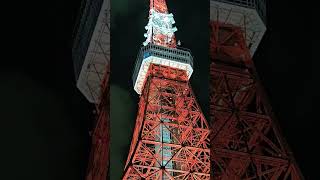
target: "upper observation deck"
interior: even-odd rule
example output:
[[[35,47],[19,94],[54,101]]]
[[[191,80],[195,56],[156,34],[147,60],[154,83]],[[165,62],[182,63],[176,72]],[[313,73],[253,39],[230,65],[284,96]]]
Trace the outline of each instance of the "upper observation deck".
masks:
[[[247,47],[249,48],[251,56],[253,56],[266,30],[266,0],[210,0],[210,21],[216,21],[223,24],[229,24],[235,26],[242,27],[244,37],[246,40]]]
[[[135,67],[132,78],[135,91],[139,94],[141,94],[150,64],[157,64],[165,66],[168,66],[186,71],[189,79],[193,71],[193,58],[190,51],[186,49],[176,48],[171,48],[157,45],[153,44],[148,44],[147,46],[143,46],[139,52],[136,61]]]
[[[99,103],[99,99],[102,92],[101,85],[108,66],[110,63],[110,0],[84,0],[81,7],[81,13],[78,18],[77,25],[73,37],[72,57],[73,59],[77,86],[90,103]]]

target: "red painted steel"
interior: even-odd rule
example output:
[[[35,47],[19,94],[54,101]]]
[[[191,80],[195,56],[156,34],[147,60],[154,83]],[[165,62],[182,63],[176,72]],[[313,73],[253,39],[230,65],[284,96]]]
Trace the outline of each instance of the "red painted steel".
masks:
[[[187,71],[171,67],[153,64],[150,64],[140,99],[137,118],[129,153],[125,167],[124,180],[140,180],[144,179],[148,180],[181,179],[199,179],[210,180],[210,161],[209,136],[209,129],[208,124],[198,104],[190,86],[188,79]],[[176,43],[175,38],[169,37],[160,31],[152,32],[152,39],[151,43],[171,48],[176,48]],[[165,0],[150,0],[150,15],[153,10],[158,13],[167,14],[168,12]],[[168,37],[174,41],[166,41]]]
[[[109,165],[109,130],[110,126],[109,115],[109,76],[109,66],[107,66],[105,76],[102,82],[102,91],[103,89],[102,95],[100,99],[100,103],[96,106],[97,116],[94,129],[93,128],[92,138],[91,153],[90,151],[89,161],[87,169],[86,180],[106,180],[108,175]]]
[[[144,179],[148,180],[165,179],[210,179],[210,149],[208,148],[209,142],[209,129],[208,124],[203,115],[189,84],[187,75],[185,71],[165,66],[151,64],[149,68],[148,74],[144,89],[140,98],[139,109],[129,154],[126,164],[124,179]],[[170,138],[165,140],[161,134],[167,133]]]
[[[211,22],[211,34],[210,53],[212,62],[210,68],[210,74],[211,78],[210,87],[210,119],[212,131],[210,135],[211,149],[211,153],[212,179],[223,180],[258,179],[278,180],[283,179],[299,180],[303,178],[286,143],[280,134],[279,130],[264,92],[260,83],[240,28],[230,25],[217,22]]]

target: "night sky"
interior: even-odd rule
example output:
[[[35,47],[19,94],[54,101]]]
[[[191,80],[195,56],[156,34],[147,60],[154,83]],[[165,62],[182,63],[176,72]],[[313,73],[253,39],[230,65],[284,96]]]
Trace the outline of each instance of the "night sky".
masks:
[[[80,4],[76,1],[53,1],[49,3],[42,1],[41,3],[31,2],[22,5],[21,9],[15,4],[5,7],[17,11],[17,18],[9,14],[1,17],[14,17],[11,23],[6,26],[12,34],[5,34],[9,38],[7,45],[11,49],[2,51],[0,78],[1,119],[1,153],[0,158],[1,166],[0,180],[78,180],[83,179],[85,173],[89,146],[89,136],[88,132],[92,110],[90,105],[76,88],[71,55],[71,35],[77,9]]]
[[[3,53],[10,58],[4,60],[1,66],[0,77],[1,121],[5,122],[1,126],[1,175],[0,179],[9,180],[31,179],[36,180],[76,180],[83,179],[85,172],[89,149],[90,141],[88,133],[92,116],[92,107],[76,88],[75,84],[71,54],[71,35],[81,0],[63,1],[58,1],[29,4],[33,7],[18,11],[19,16],[12,21],[18,27],[13,29],[14,35],[10,36],[10,50]],[[312,8],[290,1],[270,1],[268,8],[268,30],[254,58],[258,72],[266,90],[285,137],[293,151],[295,156],[306,179],[318,179],[311,175],[316,173],[317,164],[313,166],[316,137],[315,130],[317,120],[315,102],[319,79],[316,75],[315,52],[314,22],[311,17]],[[134,61],[144,39],[143,35],[147,21],[149,2],[145,0],[112,0],[111,77],[111,161],[110,165],[111,179],[116,179],[123,174],[123,166],[126,160],[137,111],[138,96],[133,90],[131,77]],[[201,107],[207,118],[208,108],[208,96],[207,89],[209,60],[207,51],[208,43],[208,1],[174,0],[168,0],[168,8],[174,15],[178,31],[175,36],[182,42],[182,46],[191,50],[194,57],[194,73],[191,79],[191,84]]]

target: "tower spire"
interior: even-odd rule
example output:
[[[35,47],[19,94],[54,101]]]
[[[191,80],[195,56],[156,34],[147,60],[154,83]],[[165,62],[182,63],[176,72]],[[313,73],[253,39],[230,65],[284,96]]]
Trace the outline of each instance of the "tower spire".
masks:
[[[177,28],[172,25],[175,23],[173,16],[173,14],[169,13],[168,14],[168,9],[165,0],[150,0],[149,20],[147,26],[146,24],[145,29],[148,31],[143,35],[148,39],[143,43],[144,47],[150,43],[158,45],[173,48],[177,47],[176,46],[176,41],[174,33],[175,32],[177,31]]]

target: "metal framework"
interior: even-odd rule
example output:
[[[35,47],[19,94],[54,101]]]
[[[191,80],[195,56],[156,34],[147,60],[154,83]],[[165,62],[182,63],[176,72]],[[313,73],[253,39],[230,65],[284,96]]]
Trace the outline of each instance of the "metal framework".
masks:
[[[73,47],[72,52],[76,75],[77,85],[78,88],[87,99],[90,103],[99,104],[102,91],[101,84],[105,75],[107,65],[110,64],[110,0],[85,0],[83,2],[85,7],[81,16],[79,24],[76,33]]]
[[[209,143],[209,127],[197,103],[188,81],[188,77],[186,71],[160,65],[152,64],[149,69],[144,89],[140,98],[139,109],[132,141],[128,158],[126,163],[124,179],[147,179],[151,180],[176,179],[210,179],[210,151],[208,147]]]
[[[210,53],[212,62],[210,68],[210,74],[211,78],[210,87],[210,119],[212,131],[210,135],[211,149],[211,153],[212,179],[223,180],[257,179],[264,180],[297,180],[304,179],[286,143],[281,135],[263,89],[256,73],[245,39],[243,30],[241,27],[217,21],[210,21],[211,33]]]
[[[146,42],[145,40],[144,45],[146,45],[150,43],[166,47],[176,48],[176,40],[174,34],[174,33],[178,29],[172,26],[175,22],[172,14],[169,14],[165,0],[150,0],[149,22],[148,23],[146,27],[147,33],[145,33],[145,37],[147,37]]]
[[[225,24],[231,24],[240,28],[243,34],[243,36],[246,41],[246,45],[250,52],[250,55],[253,56],[266,30],[266,11],[265,7],[266,7],[265,0],[210,0],[210,20],[219,22]]]
[[[110,106],[109,98],[110,94],[109,87],[110,89],[109,82],[110,67],[107,66],[105,76],[103,80],[101,89],[103,90],[100,103],[96,107],[97,112],[97,116],[94,128],[92,132],[92,142],[91,149],[87,171],[86,180],[105,180],[108,175],[109,171],[109,149],[110,131],[109,133],[110,125],[110,116],[109,112]]]
[[[146,28],[148,31],[145,35],[147,38],[138,56],[137,62],[133,76],[134,86],[136,91],[140,96],[139,108],[135,127],[130,149],[125,167],[124,180],[140,180],[144,179],[148,180],[181,179],[197,179],[210,180],[210,159],[209,138],[209,129],[208,124],[196,100],[189,83],[189,79],[193,70],[192,68],[193,64],[190,52],[177,49],[174,33],[177,29],[172,27],[173,22],[174,24],[173,16],[169,14],[166,5],[165,0],[150,0],[150,7],[149,22]]]
[[[96,107],[96,118],[93,123],[93,128],[90,134],[92,137],[92,142],[86,176],[86,180],[104,180],[108,177],[109,165],[109,125],[110,121],[109,112],[109,85],[110,63],[110,0],[86,0],[82,2],[81,13],[79,16],[74,37],[74,42],[72,52],[78,89],[79,89],[89,102],[94,103]]]

